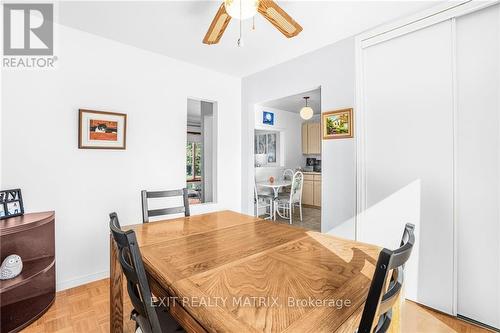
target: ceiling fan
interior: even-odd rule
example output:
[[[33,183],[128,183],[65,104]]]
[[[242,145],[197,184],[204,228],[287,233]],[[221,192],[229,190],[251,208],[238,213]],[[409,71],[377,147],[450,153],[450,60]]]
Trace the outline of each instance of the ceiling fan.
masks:
[[[287,37],[291,38],[297,35],[302,31],[302,27],[278,5],[272,0],[225,0],[220,6],[203,40],[203,44],[214,44],[218,43],[232,18],[243,20],[250,18],[259,13],[262,15],[282,33]]]

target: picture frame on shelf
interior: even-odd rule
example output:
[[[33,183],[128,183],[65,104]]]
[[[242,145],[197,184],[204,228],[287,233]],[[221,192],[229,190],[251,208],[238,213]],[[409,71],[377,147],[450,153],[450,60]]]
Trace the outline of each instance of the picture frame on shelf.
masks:
[[[4,219],[17,216],[20,216],[24,214],[24,208],[22,196],[21,189],[11,189],[9,190],[4,190],[0,191],[0,219]]]

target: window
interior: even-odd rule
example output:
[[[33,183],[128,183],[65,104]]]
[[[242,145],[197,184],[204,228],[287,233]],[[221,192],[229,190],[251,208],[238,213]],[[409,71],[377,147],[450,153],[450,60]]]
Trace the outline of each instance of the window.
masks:
[[[201,159],[202,149],[202,143],[198,142],[190,141],[192,142],[187,142],[186,153],[186,177],[187,181],[200,181],[202,177]]]
[[[279,132],[268,132],[257,130],[255,132],[255,140],[254,153],[257,155],[265,155],[265,164],[274,165],[278,163],[279,153]]]

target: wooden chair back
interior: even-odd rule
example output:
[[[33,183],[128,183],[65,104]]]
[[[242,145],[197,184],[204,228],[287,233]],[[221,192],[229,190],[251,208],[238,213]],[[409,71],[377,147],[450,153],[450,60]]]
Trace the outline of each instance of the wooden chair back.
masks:
[[[366,302],[358,329],[358,333],[383,333],[387,331],[391,323],[392,315],[392,308],[399,297],[402,288],[404,277],[404,265],[409,258],[415,241],[414,230],[414,225],[408,223],[405,227],[400,247],[396,250],[392,251],[385,248],[380,252]],[[388,286],[387,286],[388,276],[392,272]]]
[[[109,214],[110,218],[109,225],[111,233],[118,250],[118,256],[120,264],[127,281],[127,289],[132,305],[134,309],[132,315],[139,315],[147,319],[150,326],[148,332],[161,332],[161,328],[159,319],[157,313],[152,305],[151,297],[152,297],[144,266],[135,233],[133,230],[123,231],[120,226],[117,214],[113,212]]]
[[[147,191],[145,190],[141,191],[143,223],[148,223],[151,217],[162,216],[171,214],[175,214],[184,213],[185,217],[190,216],[188,193],[187,187],[182,189],[175,190],[157,191]],[[159,198],[165,198],[167,197],[183,197],[183,206],[174,207],[158,209],[149,210],[148,205],[148,199]]]

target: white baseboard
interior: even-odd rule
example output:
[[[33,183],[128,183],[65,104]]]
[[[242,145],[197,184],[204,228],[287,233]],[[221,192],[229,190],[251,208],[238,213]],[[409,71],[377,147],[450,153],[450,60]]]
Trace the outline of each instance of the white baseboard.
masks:
[[[61,282],[57,282],[56,285],[56,291],[60,291],[79,286],[84,284],[110,277],[109,276],[109,271],[105,271],[97,273],[96,273],[83,276],[73,279]]]

